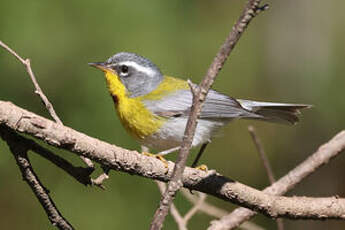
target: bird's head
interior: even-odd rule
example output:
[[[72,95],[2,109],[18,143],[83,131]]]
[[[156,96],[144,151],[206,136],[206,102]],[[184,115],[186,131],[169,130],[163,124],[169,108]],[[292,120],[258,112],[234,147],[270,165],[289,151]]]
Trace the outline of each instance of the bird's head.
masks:
[[[141,96],[147,94],[156,88],[162,80],[163,76],[158,67],[149,60],[143,57],[133,53],[121,52],[114,55],[104,62],[93,62],[88,64],[103,71],[105,74],[109,90],[111,94],[125,93],[129,97],[136,97]],[[125,92],[117,92],[115,91],[121,91],[125,90]]]

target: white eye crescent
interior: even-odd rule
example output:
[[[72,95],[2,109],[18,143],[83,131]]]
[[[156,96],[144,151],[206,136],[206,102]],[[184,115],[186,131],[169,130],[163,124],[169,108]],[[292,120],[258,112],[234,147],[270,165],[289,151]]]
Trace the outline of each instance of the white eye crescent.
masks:
[[[129,67],[126,65],[121,65],[120,68],[120,70],[123,75],[127,75],[129,70]]]

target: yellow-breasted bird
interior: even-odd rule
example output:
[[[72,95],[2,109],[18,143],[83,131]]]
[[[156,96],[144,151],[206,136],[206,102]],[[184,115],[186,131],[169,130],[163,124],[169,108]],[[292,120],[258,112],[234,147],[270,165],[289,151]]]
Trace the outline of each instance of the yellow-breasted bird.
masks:
[[[187,81],[162,74],[158,67],[149,60],[137,54],[125,52],[121,52],[114,55],[104,62],[97,62],[89,63],[89,65],[96,67],[104,72],[109,93],[113,99],[117,113],[122,124],[125,128],[141,145],[162,151],[158,154],[163,155],[177,150],[181,144],[192,102],[192,94],[189,88]],[[214,90],[210,90],[207,96],[200,115],[194,138],[192,143],[192,147],[203,145],[193,166],[195,166],[197,161],[207,144],[214,135],[217,130],[231,121],[239,118],[263,120],[264,121],[294,124],[298,121],[299,110],[311,106],[304,104],[292,104],[254,101],[233,98],[220,93]]]

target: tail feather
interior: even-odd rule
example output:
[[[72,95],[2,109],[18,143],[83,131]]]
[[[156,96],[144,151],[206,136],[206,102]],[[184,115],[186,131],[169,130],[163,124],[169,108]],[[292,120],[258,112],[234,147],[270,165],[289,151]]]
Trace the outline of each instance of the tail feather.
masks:
[[[265,120],[271,122],[294,124],[299,121],[298,115],[299,115],[301,109],[313,107],[311,105],[303,104],[296,104],[280,103],[266,102],[262,102],[246,100],[239,99],[238,101],[242,107],[258,115],[261,115],[262,117],[255,118],[247,117],[250,119],[258,119]]]

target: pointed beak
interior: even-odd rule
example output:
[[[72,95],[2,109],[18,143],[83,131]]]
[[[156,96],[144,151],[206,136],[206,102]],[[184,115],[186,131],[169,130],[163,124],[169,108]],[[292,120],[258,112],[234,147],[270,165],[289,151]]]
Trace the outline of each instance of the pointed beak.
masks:
[[[94,67],[103,71],[105,71],[109,70],[109,69],[104,62],[91,62],[89,63],[88,64],[88,65]]]

